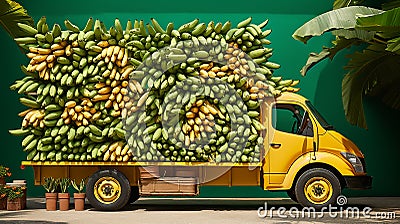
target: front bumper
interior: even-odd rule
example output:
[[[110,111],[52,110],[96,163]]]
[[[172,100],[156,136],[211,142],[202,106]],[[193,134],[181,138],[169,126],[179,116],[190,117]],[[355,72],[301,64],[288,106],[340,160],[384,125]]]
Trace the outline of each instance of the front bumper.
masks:
[[[346,183],[346,187],[350,189],[370,189],[372,186],[372,177],[370,176],[344,176],[345,181]]]

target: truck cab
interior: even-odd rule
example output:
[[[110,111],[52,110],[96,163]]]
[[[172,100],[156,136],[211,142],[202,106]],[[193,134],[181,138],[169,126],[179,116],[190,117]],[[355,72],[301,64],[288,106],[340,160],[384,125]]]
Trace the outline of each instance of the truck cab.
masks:
[[[262,167],[263,189],[268,190],[285,190],[291,198],[304,206],[311,206],[319,208],[335,203],[343,188],[358,189],[366,189],[371,187],[372,178],[366,174],[364,155],[356,145],[350,140],[338,132],[322,117],[309,100],[300,95],[292,93],[284,93],[273,101],[266,101],[262,108],[263,124],[267,129],[264,140],[265,156]]]

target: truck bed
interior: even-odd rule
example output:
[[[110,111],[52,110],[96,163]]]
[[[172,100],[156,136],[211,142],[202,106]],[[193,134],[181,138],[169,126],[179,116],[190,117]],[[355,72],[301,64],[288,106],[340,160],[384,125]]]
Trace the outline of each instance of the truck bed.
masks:
[[[260,172],[262,163],[237,163],[191,162],[92,162],[62,161],[58,162],[52,161],[22,161],[22,166],[31,166],[34,170],[34,184],[39,185],[43,184],[43,177],[56,177],[54,178],[66,177],[78,180],[86,178],[99,170],[104,169],[114,168],[123,173],[129,180],[132,186],[136,186],[142,176],[141,171],[143,167],[148,167],[146,172],[151,172],[154,167],[159,170],[155,176],[163,177],[164,176],[174,176],[178,170],[184,177],[189,173],[194,172],[192,176],[197,177],[201,185],[218,186],[260,186]],[[175,173],[171,173],[173,170]]]

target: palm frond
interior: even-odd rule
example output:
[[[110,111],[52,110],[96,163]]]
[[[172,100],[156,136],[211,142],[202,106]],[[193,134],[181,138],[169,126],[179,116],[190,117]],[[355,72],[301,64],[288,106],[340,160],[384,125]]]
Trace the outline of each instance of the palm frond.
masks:
[[[351,6],[330,11],[320,15],[312,19],[304,24],[294,32],[295,33],[291,36],[295,39],[301,41],[305,43],[312,37],[319,36],[327,32],[336,31],[335,35],[341,36],[349,39],[356,37],[353,35],[357,34],[362,35],[359,39],[365,39],[365,33],[363,32],[359,33],[355,32],[348,32],[348,30],[354,30],[356,24],[357,16],[355,15],[373,15],[378,14],[383,12],[382,10],[361,6]],[[373,37],[373,32],[372,34],[370,37]]]
[[[28,25],[33,26],[34,22],[32,18],[28,15],[26,10],[18,3],[14,1],[8,0],[0,0],[0,24],[6,32],[8,32],[11,37],[14,38],[24,36],[24,32],[17,26],[17,23],[27,24]]]

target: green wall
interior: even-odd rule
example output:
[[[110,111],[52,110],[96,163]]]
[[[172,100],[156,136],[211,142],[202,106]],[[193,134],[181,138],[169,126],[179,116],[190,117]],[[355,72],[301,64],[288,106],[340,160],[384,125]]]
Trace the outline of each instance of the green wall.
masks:
[[[374,176],[373,189],[365,191],[346,191],[346,195],[381,196],[400,196],[397,186],[399,184],[398,177],[397,159],[400,155],[397,140],[400,125],[399,112],[388,109],[375,99],[369,99],[365,100],[367,119],[369,127],[368,131],[349,125],[345,119],[342,107],[341,96],[341,80],[345,72],[342,68],[346,62],[344,54],[338,55],[335,60],[322,63],[308,73],[308,77],[300,77],[299,70],[305,62],[310,51],[319,51],[322,45],[328,46],[332,38],[330,34],[311,40],[307,46],[290,38],[292,33],[302,24],[317,15],[331,9],[332,1],[305,0],[299,1],[292,0],[280,1],[276,0],[264,1],[219,1],[205,0],[198,4],[192,4],[187,1],[164,1],[158,0],[137,2],[137,1],[120,0],[108,1],[104,0],[92,1],[75,0],[63,1],[19,1],[36,21],[44,14],[47,18],[49,24],[57,23],[62,24],[66,18],[82,27],[86,22],[87,18],[92,17],[100,19],[110,26],[117,16],[122,22],[131,19],[143,19],[148,22],[153,16],[164,26],[170,21],[181,24],[196,18],[206,22],[211,20],[224,22],[230,19],[234,24],[252,15],[254,23],[260,22],[267,18],[271,19],[268,26],[273,31],[269,38],[272,42],[271,47],[275,49],[272,61],[280,63],[282,67],[275,74],[287,78],[300,79],[301,93],[312,101],[325,116],[327,120],[335,126],[337,130],[353,140],[365,153],[369,173]],[[9,135],[7,130],[19,127],[21,120],[16,114],[25,108],[19,104],[17,94],[9,90],[9,85],[23,76],[19,69],[20,64],[27,64],[28,60],[19,50],[10,37],[4,32],[0,30],[0,37],[2,53],[0,64],[2,70],[0,86],[2,101],[0,115],[3,119],[0,128],[0,141],[2,145],[0,149],[0,163],[11,167],[14,172],[13,179],[28,179],[29,196],[42,196],[44,192],[41,187],[33,187],[33,171],[29,166],[24,170],[20,170],[19,166],[25,155],[20,146],[21,138]],[[222,187],[203,187],[200,196],[205,197],[215,196],[222,197],[263,197],[286,196],[282,193],[265,192],[256,187],[236,187],[229,189]]]

